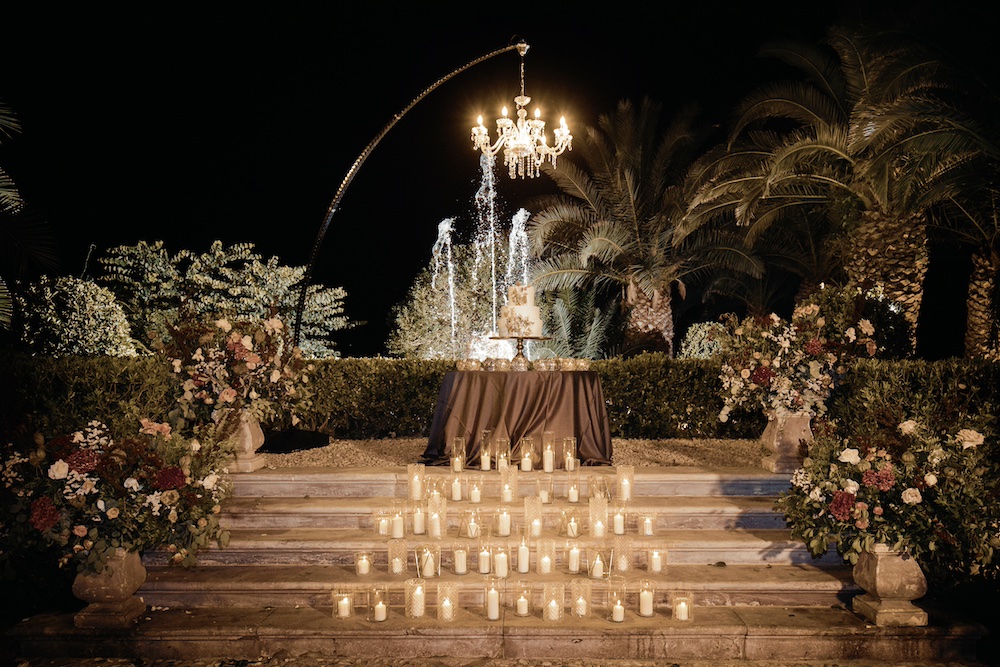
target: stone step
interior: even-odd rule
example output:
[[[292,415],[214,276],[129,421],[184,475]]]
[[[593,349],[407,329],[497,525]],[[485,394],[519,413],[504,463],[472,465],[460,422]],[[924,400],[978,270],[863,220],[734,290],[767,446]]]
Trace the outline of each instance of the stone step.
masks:
[[[355,552],[368,551],[375,555],[376,562],[385,563],[387,539],[359,529],[309,528],[248,530],[233,530],[227,548],[210,546],[198,552],[199,563],[207,565],[353,564]],[[671,529],[660,531],[652,537],[632,536],[632,546],[638,558],[644,557],[645,550],[652,548],[668,549],[668,563],[712,563],[723,562],[731,564],[804,563],[839,564],[839,556],[831,552],[815,560],[801,541],[793,540],[786,529]],[[454,543],[464,543],[473,554],[480,541],[458,537],[453,529],[443,540],[407,539],[408,544],[439,543],[442,549],[442,561],[450,564],[450,551]],[[585,535],[575,540],[582,548],[598,545],[611,546],[610,538],[593,538]],[[143,556],[148,565],[167,563],[170,554],[152,551]],[[565,545],[567,539],[552,532],[544,532],[541,537],[555,539],[557,548]],[[510,538],[510,544],[515,544],[515,538]]]
[[[406,467],[398,466],[382,468],[317,468],[313,467],[264,469],[230,476],[235,497],[385,497],[406,498],[408,490]],[[635,469],[634,496],[774,496],[788,488],[791,475],[772,473],[762,469],[683,467],[652,467]],[[567,473],[562,471],[550,474],[533,471],[518,474],[522,494],[536,495],[534,489],[539,479],[551,476],[557,496],[565,496]],[[589,475],[602,475],[613,489],[616,476],[615,467],[581,467],[579,474],[583,497],[587,494]],[[486,497],[499,498],[500,475],[497,471],[482,473],[468,470],[467,474],[483,474],[486,485]],[[444,479],[453,474],[448,468],[430,466],[425,469],[427,475]]]
[[[221,522],[228,529],[271,528],[291,528],[317,526],[374,530],[373,512],[378,509],[390,509],[391,498],[323,497],[233,497],[225,503]],[[626,528],[629,533],[636,533],[637,516],[645,513],[655,515],[655,530],[690,528],[784,528],[784,517],[773,508],[773,498],[766,496],[640,496],[627,505]],[[501,507],[507,507],[514,524],[523,525],[524,504],[515,502],[507,505],[448,501],[448,526],[456,530],[465,511],[478,510],[482,521],[489,523],[494,512]],[[544,524],[551,529],[557,528],[563,512],[576,513],[586,526],[590,520],[588,502],[574,503],[558,500],[543,506]]]
[[[537,615],[523,619],[507,612],[497,621],[485,621],[481,610],[459,609],[453,622],[442,622],[431,616],[409,619],[393,608],[386,622],[372,623],[360,614],[348,619],[333,619],[331,606],[272,607],[258,606],[151,610],[130,630],[75,629],[72,614],[39,614],[17,625],[9,631],[23,658],[99,657],[138,660],[169,659],[189,663],[199,659],[254,660],[266,655],[385,658],[405,657],[409,661],[438,656],[480,659],[607,659],[679,661],[757,661],[771,665],[807,661],[865,661],[913,665],[971,661],[985,628],[933,612],[927,627],[874,627],[843,607],[773,607],[739,606],[696,607],[691,622],[674,621],[662,608],[648,619],[627,611],[624,623],[612,623],[602,615],[543,622]]]
[[[185,609],[231,606],[316,607],[330,606],[332,589],[355,591],[358,601],[364,600],[364,592],[374,585],[386,585],[401,606],[404,579],[415,574],[411,566],[409,575],[390,576],[381,568],[367,576],[357,577],[353,567],[340,565],[247,566],[237,568],[222,566],[201,566],[187,570],[174,567],[149,567],[146,581],[139,593],[149,605]],[[660,573],[649,573],[639,567],[623,574],[629,582],[643,577],[656,582],[657,601],[666,605],[668,590],[690,590],[700,606],[760,605],[827,606],[848,603],[860,590],[854,585],[849,566],[819,567],[808,565],[729,565],[724,567],[711,565],[675,564]],[[436,601],[436,583],[456,582],[461,604],[470,608],[483,606],[484,577],[474,572],[460,576],[443,569],[442,576],[428,579],[429,602]],[[540,597],[540,585],[545,582],[564,582],[568,594],[570,580],[586,575],[559,572],[549,575],[512,573],[506,582],[509,588],[518,580],[530,581],[536,588],[536,598]],[[595,604],[606,600],[607,580],[591,580]]]

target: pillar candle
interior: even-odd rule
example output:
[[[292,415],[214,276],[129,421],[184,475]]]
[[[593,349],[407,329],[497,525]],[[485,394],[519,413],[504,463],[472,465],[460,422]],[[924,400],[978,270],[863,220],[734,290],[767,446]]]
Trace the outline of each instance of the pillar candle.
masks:
[[[518,599],[516,607],[518,615],[523,616],[527,616],[529,612],[529,604],[527,599],[523,594]]]
[[[441,616],[442,620],[449,621],[453,620],[454,614],[454,606],[452,602],[449,598],[444,598],[441,604]]]
[[[481,470],[485,471],[489,471],[491,463],[490,460],[490,455],[486,452],[481,453]]]
[[[413,534],[424,534],[426,529],[425,520],[425,514],[422,508],[416,507],[413,512]]]
[[[490,620],[495,620],[499,619],[500,613],[500,602],[499,593],[496,588],[491,587],[487,594],[487,618]]]
[[[543,471],[546,473],[550,473],[554,471],[554,453],[552,449],[547,449],[543,451]]]
[[[522,457],[521,462],[521,471],[528,472],[532,470],[532,461],[531,457],[526,455],[526,456]]]
[[[481,502],[481,488],[477,485],[475,485],[470,488],[470,502],[477,504]]]
[[[575,614],[582,617],[587,615],[588,602],[585,598],[581,596],[575,602]]]
[[[547,504],[550,502],[549,497],[549,493],[548,489],[539,489],[539,497],[543,503]]]
[[[614,534],[621,535],[625,533],[625,518],[623,513],[617,512],[614,516],[613,522],[614,526]]]
[[[512,502],[513,497],[513,493],[511,488],[510,488],[509,484],[505,484],[501,491],[501,501],[507,503]]]
[[[436,576],[437,572],[437,565],[435,560],[434,553],[429,550],[425,550],[422,554],[421,561],[421,576],[425,578],[431,578]]]
[[[426,603],[424,591],[422,586],[418,586],[413,593],[412,599],[411,612],[414,617],[423,617],[425,613]]]
[[[388,518],[382,518],[378,520],[378,534],[381,536],[388,536],[390,533],[390,522]]]
[[[489,574],[491,569],[491,552],[487,549],[483,549],[479,554],[479,559],[478,566],[480,574]]]
[[[579,525],[575,518],[571,518],[567,525],[567,536],[572,538],[579,537]]]
[[[395,557],[390,564],[390,569],[392,574],[401,574],[404,570],[404,563],[402,558]]]
[[[436,512],[431,514],[429,519],[428,536],[433,539],[440,539],[442,535],[442,528],[440,515]]]
[[[522,543],[518,549],[518,573],[525,573],[529,572],[530,564],[530,550],[526,543]]]
[[[530,525],[530,535],[533,537],[537,537],[541,536],[542,532],[542,523],[540,519],[533,519]]]
[[[451,499],[454,501],[462,501],[462,487],[460,479],[456,477],[452,482],[451,493]]]
[[[464,462],[462,458],[457,456],[452,458],[452,468],[453,472],[461,472],[464,466]]]
[[[580,550],[578,546],[574,545],[569,549],[568,556],[568,569],[570,573],[578,573],[580,570]]]
[[[642,527],[642,535],[649,536],[653,535],[653,522],[652,518],[647,516],[643,518]]]
[[[620,602],[616,602],[613,607],[612,616],[612,620],[615,622],[623,622],[624,618],[624,608]]]
[[[505,510],[500,513],[498,520],[498,536],[509,536],[511,531],[511,515]]]
[[[546,620],[559,620],[559,606],[557,601],[554,599],[549,601],[546,607]]]
[[[552,566],[551,560],[549,556],[542,556],[539,562],[539,574],[550,574]]]
[[[573,485],[568,488],[567,496],[569,502],[574,503],[579,502],[579,488],[575,485]]]
[[[463,548],[454,550],[454,568],[455,574],[466,574],[468,570],[467,567],[467,551]]]
[[[673,616],[676,620],[683,621],[687,621],[689,618],[689,604],[686,599],[679,599],[675,601]]]
[[[405,527],[403,515],[397,514],[391,518],[391,537],[396,539],[403,538],[405,534],[404,527]]]
[[[508,553],[501,551],[493,558],[493,569],[496,576],[502,578],[506,578],[509,573],[509,568]]]
[[[571,456],[565,456],[564,466],[565,470],[570,471],[575,470],[576,464],[576,458]]]
[[[352,606],[350,597],[345,595],[340,597],[338,603],[338,616],[342,618],[346,618],[350,616],[352,611]]]
[[[597,520],[594,524],[591,532],[594,537],[604,537],[606,533],[606,527],[603,521]]]
[[[374,620],[380,622],[386,620],[387,616],[387,608],[384,602],[380,601],[374,606]]]
[[[645,589],[640,592],[639,609],[640,616],[653,616],[653,595],[652,591]]]
[[[480,531],[480,527],[477,523],[474,518],[470,518],[468,525],[467,524],[468,536],[471,538],[478,538]]]
[[[366,556],[361,556],[356,565],[356,570],[358,575],[366,575],[370,573],[371,563]]]
[[[657,573],[662,571],[662,557],[659,551],[653,550],[650,555],[649,568],[650,572],[657,572]]]
[[[600,556],[601,555],[597,555],[593,564],[592,571],[591,573],[593,578],[603,578],[605,566]]]

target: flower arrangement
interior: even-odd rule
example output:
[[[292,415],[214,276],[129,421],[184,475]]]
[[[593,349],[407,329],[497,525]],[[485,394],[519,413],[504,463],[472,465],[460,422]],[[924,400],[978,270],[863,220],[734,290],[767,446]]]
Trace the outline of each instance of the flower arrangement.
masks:
[[[720,372],[721,394],[724,404],[719,416],[720,421],[726,422],[734,409],[759,405],[766,410],[790,413],[808,412],[813,416],[822,416],[827,410],[826,402],[836,384],[846,371],[846,363],[860,355],[873,357],[879,349],[874,337],[875,329],[868,319],[862,318],[853,325],[842,329],[834,327],[819,303],[808,301],[795,308],[790,322],[773,313],[767,317],[749,317],[739,320],[732,314],[723,318],[729,336],[723,338],[722,363]]]
[[[1000,544],[1000,467],[984,450],[985,435],[972,428],[957,428],[938,435],[917,421],[909,418],[892,430],[883,430],[870,435],[841,438],[832,423],[821,423],[802,467],[793,473],[791,488],[776,501],[796,539],[805,541],[814,557],[826,553],[831,545],[850,563],[856,563],[860,553],[881,542],[895,550],[909,552],[932,576],[953,578],[982,574],[987,566],[997,566],[993,555]]]
[[[83,430],[45,442],[39,435],[36,440],[37,449],[26,456],[8,446],[2,461],[4,508],[0,525],[0,539],[5,551],[14,548],[57,548],[60,567],[74,562],[80,571],[100,572],[116,550],[139,551],[162,546],[171,554],[171,562],[187,566],[196,563],[196,551],[214,541],[223,547],[228,541],[228,533],[220,527],[218,519],[222,501],[229,491],[222,466],[232,456],[224,444],[185,439],[172,432],[170,425],[143,420],[137,437],[113,439],[105,425],[93,420]]]

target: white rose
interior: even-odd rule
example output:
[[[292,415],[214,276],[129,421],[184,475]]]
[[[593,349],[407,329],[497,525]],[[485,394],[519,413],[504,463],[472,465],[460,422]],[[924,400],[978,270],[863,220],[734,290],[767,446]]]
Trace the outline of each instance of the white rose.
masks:
[[[913,505],[922,502],[922,497],[918,489],[912,487],[905,489],[900,496],[904,503]]]
[[[903,435],[911,435],[915,433],[917,429],[917,423],[913,420],[908,420],[899,424],[898,429]]]
[[[956,440],[962,445],[963,449],[973,448],[984,443],[984,435],[972,429],[961,429],[956,435]]]
[[[139,491],[139,483],[134,477],[130,477],[125,480],[124,485],[125,488],[134,491]]]
[[[845,479],[842,483],[843,490],[856,496],[860,487],[859,483],[851,479]]]
[[[852,448],[848,448],[843,451],[838,458],[839,461],[850,464],[856,464],[860,462],[860,457],[859,450]]]
[[[59,459],[49,467],[48,473],[49,479],[58,480],[65,479],[67,476],[69,471],[69,467],[67,462],[61,459]]]
[[[867,336],[873,335],[875,331],[874,327],[868,319],[862,319],[859,323],[859,327],[862,332]]]
[[[824,496],[821,491],[819,487],[814,487],[809,494],[809,498],[814,501],[818,502],[822,502],[824,500]]]
[[[206,489],[213,489],[217,483],[219,479],[218,475],[214,473],[210,473],[210,474],[206,476],[202,482],[202,486]]]
[[[220,319],[215,321],[215,325],[220,329],[227,333],[232,329],[231,324],[225,319]]]
[[[929,487],[935,486],[938,480],[936,476],[932,473],[927,473],[924,477],[925,484]]]
[[[854,342],[856,339],[856,333],[854,328],[850,327],[845,332],[847,340],[850,342]]]
[[[281,376],[281,372],[276,369],[271,372],[270,379],[270,383],[276,383],[280,380]]]

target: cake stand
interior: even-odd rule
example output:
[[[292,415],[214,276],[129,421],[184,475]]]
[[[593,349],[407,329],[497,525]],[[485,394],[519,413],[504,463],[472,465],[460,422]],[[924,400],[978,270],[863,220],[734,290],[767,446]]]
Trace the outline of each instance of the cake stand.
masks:
[[[490,337],[491,340],[516,340],[517,351],[511,362],[511,370],[516,371],[527,371],[529,367],[529,362],[523,353],[525,341],[539,341],[550,340],[552,337],[500,337]]]

